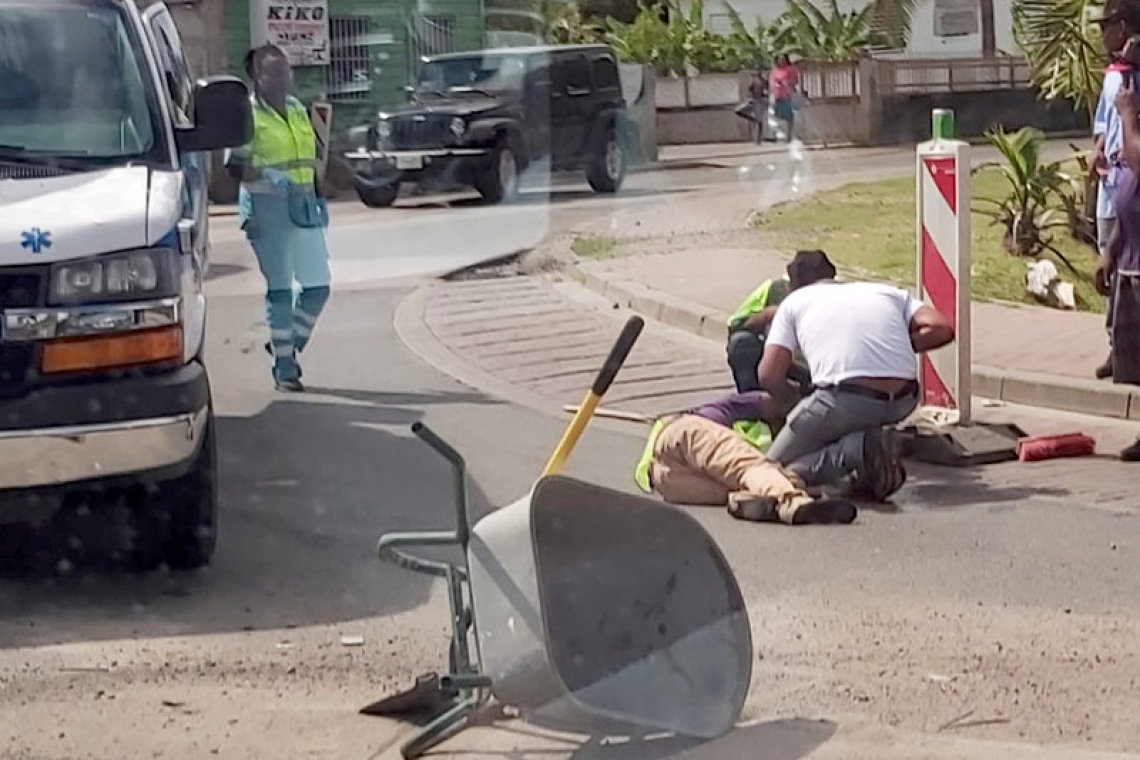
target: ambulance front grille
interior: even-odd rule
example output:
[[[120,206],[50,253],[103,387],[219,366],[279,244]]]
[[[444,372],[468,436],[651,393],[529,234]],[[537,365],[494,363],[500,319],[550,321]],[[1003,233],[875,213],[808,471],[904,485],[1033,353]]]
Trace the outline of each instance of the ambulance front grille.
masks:
[[[9,308],[32,308],[43,305],[46,301],[45,287],[47,279],[47,267],[12,267],[6,271],[0,270],[0,311]],[[31,389],[36,376],[36,348],[34,344],[9,343],[0,339],[0,398],[10,398],[23,395]]]

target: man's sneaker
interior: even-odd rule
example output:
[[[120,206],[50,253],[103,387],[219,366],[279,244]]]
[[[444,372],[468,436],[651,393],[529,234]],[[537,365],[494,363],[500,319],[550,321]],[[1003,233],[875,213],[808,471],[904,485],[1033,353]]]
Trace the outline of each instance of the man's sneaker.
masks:
[[[1098,366],[1095,371],[1095,377],[1098,379],[1107,379],[1112,377],[1114,372],[1113,361],[1111,353],[1102,365]]]
[[[756,496],[729,501],[728,511],[731,516],[737,519],[756,522],[778,522],[779,518],[777,509],[778,501],[775,497],[762,497]]]
[[[1123,461],[1130,462],[1135,462],[1140,461],[1140,439],[1130,446],[1126,448],[1121,452],[1120,457]]]
[[[305,387],[299,378],[283,380],[281,379],[275,380],[275,386],[278,391],[293,393],[300,393],[305,391]]]
[[[819,499],[801,506],[793,513],[792,525],[817,524],[849,524],[857,518],[857,508],[852,502],[840,499]]]

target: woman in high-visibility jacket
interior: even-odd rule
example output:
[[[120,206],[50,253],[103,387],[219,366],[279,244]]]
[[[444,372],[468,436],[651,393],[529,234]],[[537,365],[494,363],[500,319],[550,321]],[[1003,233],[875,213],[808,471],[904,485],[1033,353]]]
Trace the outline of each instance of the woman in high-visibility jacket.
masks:
[[[328,220],[327,209],[316,187],[317,141],[306,107],[292,95],[292,70],[285,54],[277,46],[267,45],[250,51],[244,64],[254,87],[253,105],[254,133],[251,144],[231,152],[226,162],[231,173],[241,181],[240,212],[242,226],[256,256],[268,289],[266,297],[270,337],[267,347],[273,358],[273,378],[279,391],[304,391],[298,357],[307,345],[319,317],[329,297],[331,279],[325,235]],[[294,281],[300,286],[300,293],[294,296]]]

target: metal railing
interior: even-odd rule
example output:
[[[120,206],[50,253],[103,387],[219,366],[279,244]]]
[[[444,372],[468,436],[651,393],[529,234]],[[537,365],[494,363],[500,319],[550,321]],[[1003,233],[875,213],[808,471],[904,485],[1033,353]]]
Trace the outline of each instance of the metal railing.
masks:
[[[372,90],[372,68],[371,51],[368,44],[373,20],[367,16],[331,16],[329,20],[330,44],[330,61],[327,70],[327,91],[329,99],[337,101],[357,101],[367,99]]]
[[[883,96],[896,95],[1025,89],[1031,86],[1030,66],[1023,57],[1005,56],[990,59],[970,58],[876,60],[879,91]]]

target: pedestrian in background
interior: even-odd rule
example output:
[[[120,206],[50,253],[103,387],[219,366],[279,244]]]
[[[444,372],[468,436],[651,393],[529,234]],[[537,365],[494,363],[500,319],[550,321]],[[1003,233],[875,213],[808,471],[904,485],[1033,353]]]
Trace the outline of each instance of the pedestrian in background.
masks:
[[[1104,75],[1102,88],[1094,118],[1094,166],[1099,178],[1097,193],[1097,246],[1102,258],[1106,255],[1116,216],[1114,196],[1121,160],[1122,127],[1115,101],[1130,65],[1121,59],[1121,53],[1130,36],[1140,32],[1140,20],[1134,17],[1136,4],[1117,0],[1109,0],[1099,21],[1105,48],[1112,60]],[[1111,344],[1113,307],[1113,300],[1110,287],[1107,306],[1106,328],[1110,345],[1109,355],[1105,362],[1094,371],[1098,379],[1110,378],[1113,373]]]
[[[785,54],[778,57],[776,66],[769,75],[769,81],[768,92],[770,107],[775,118],[786,125],[787,142],[791,143],[794,138],[795,120],[800,83],[798,70],[792,63],[789,56]]]
[[[1096,285],[1102,294],[1112,293],[1113,302],[1111,339],[1113,379],[1118,384],[1140,385],[1140,96],[1137,92],[1137,66],[1140,62],[1140,45],[1129,39],[1120,57],[1129,64],[1115,102],[1121,125],[1121,153],[1124,159],[1118,169],[1114,192],[1116,222],[1107,249],[1101,260],[1096,273]],[[1126,18],[1140,20],[1140,2],[1129,0],[1119,6],[1117,12]],[[1124,461],[1140,461],[1140,440],[1120,452]],[[1135,27],[1129,27],[1130,37],[1135,34]]]
[[[749,102],[756,127],[755,143],[758,145],[762,143],[764,138],[765,117],[767,110],[768,87],[766,73],[762,68],[758,68],[753,71],[748,87]]]
[[[273,357],[273,376],[277,389],[292,392],[304,391],[298,357],[308,344],[319,317],[329,298],[331,279],[325,235],[328,220],[327,209],[317,190],[317,139],[306,107],[292,95],[292,69],[285,54],[276,46],[268,45],[253,49],[245,59],[245,69],[254,86],[253,106],[254,132],[251,144],[231,152],[226,161],[230,171],[241,183],[239,204],[242,227],[253,249],[267,286],[266,300],[270,337],[267,349]],[[300,294],[294,295],[294,283],[300,285]]]

